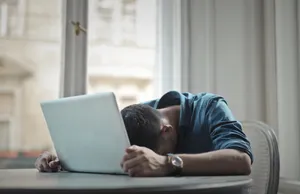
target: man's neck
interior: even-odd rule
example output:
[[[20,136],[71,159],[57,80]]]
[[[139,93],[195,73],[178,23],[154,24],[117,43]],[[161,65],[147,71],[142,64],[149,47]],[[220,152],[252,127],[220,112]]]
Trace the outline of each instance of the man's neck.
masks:
[[[164,118],[165,119],[166,119],[169,124],[173,126],[176,130],[176,131],[178,130],[180,115],[180,106],[179,105],[173,106],[172,106],[165,108],[157,110],[160,111],[160,112]]]

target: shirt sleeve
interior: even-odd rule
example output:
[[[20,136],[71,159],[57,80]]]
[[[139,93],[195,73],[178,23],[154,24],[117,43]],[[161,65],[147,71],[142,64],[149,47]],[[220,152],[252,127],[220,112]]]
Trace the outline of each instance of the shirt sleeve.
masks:
[[[253,156],[250,143],[246,136],[243,132],[241,123],[235,119],[225,100],[219,97],[212,100],[207,107],[206,115],[208,118],[208,126],[213,145],[215,150],[226,149],[235,149],[247,153],[251,159],[251,163],[253,163]]]

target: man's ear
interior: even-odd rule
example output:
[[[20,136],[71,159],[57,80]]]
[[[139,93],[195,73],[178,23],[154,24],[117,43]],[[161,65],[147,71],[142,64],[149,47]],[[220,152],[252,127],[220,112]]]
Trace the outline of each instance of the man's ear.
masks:
[[[169,133],[173,131],[173,126],[168,124],[169,125],[163,125],[161,129],[161,133]]]

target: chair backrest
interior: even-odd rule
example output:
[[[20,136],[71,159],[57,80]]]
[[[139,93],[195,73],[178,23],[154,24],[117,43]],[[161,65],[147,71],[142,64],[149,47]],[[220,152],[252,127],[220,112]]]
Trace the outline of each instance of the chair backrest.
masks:
[[[261,122],[253,121],[246,121],[242,123],[243,127],[243,131],[247,136],[251,144],[254,160],[252,167],[252,171],[250,176],[252,177],[253,181],[251,190],[251,194],[277,194],[279,182],[280,162],[278,145],[276,136],[274,132],[270,127],[265,124]]]

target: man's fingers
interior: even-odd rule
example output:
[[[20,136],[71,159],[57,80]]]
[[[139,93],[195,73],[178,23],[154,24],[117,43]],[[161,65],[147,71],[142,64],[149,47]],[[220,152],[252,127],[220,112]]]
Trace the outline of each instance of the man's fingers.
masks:
[[[43,166],[41,160],[39,159],[35,162],[35,166],[39,172],[44,172]]]
[[[136,151],[141,148],[138,146],[134,145],[129,147],[126,149],[127,154],[128,153],[135,152]]]
[[[48,161],[50,161],[48,160],[52,158],[46,157],[44,159],[43,157],[40,161],[41,167],[44,173],[45,172],[51,172],[52,171],[50,166],[49,165]]]
[[[131,153],[133,154],[126,154],[124,155],[122,160],[120,164],[122,168],[124,167],[124,163],[126,163],[126,161],[130,160],[136,157],[138,155]]]
[[[143,176],[143,172],[144,170],[142,166],[143,165],[138,165],[128,170],[128,175],[132,177],[139,176]]]
[[[134,152],[126,154],[125,154],[123,158],[123,162],[124,162],[128,160],[130,160],[138,156],[138,153]]]
[[[53,169],[59,168],[60,164],[61,163],[57,160],[53,160],[55,161],[51,161],[49,162],[49,166],[52,170]]]
[[[58,156],[54,156],[56,155],[51,154],[51,161],[57,161],[58,163],[59,159],[56,157]]]
[[[44,159],[48,160],[47,161],[51,159],[51,154],[50,153],[46,151],[47,152],[43,152],[39,157],[41,160]]]
[[[129,169],[133,168],[138,165],[142,164],[146,159],[144,155],[141,155],[126,161],[123,164],[123,168],[125,172],[128,172]]]
[[[43,166],[40,164],[41,165],[37,165],[36,167],[39,172],[44,172]]]
[[[144,151],[141,147],[137,146],[133,145],[135,146],[131,146],[128,148],[126,150],[127,153],[124,156],[121,163],[121,167],[126,171],[133,166],[137,165],[139,162],[139,161],[143,162],[145,158]]]
[[[55,159],[50,162],[54,164],[56,165],[60,165],[60,162],[58,158]]]
[[[57,157],[49,152],[44,152],[38,157],[35,163],[35,167],[41,172],[52,172],[57,171],[60,167],[59,161],[58,161]]]
[[[124,161],[129,160],[138,156],[139,155],[144,155],[144,151],[143,148],[136,146],[132,146],[126,149],[127,154],[124,155],[123,160]]]
[[[41,164],[43,171],[41,172],[51,172],[51,168],[49,167],[48,163],[43,162],[42,164],[41,162]]]

